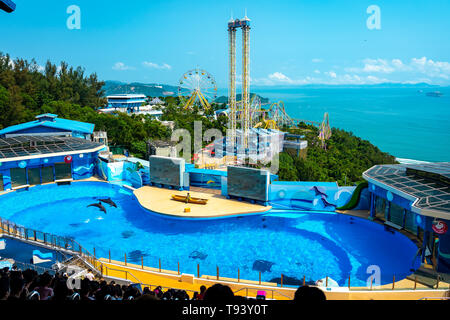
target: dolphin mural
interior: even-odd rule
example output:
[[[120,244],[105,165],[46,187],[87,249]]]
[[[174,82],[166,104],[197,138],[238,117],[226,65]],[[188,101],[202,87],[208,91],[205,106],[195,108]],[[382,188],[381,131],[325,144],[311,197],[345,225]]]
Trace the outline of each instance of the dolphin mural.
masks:
[[[93,207],[98,207],[100,210],[101,211],[105,213],[106,215],[106,210],[104,206],[101,203],[101,202],[97,203],[94,203],[87,206],[88,207],[95,206]]]
[[[314,191],[315,192],[315,196],[322,196],[326,198],[329,196],[326,193],[324,188],[317,186],[313,186],[310,190],[310,191]]]
[[[336,205],[331,203],[327,201],[325,197],[322,197],[321,199],[323,204],[325,208],[330,207],[336,208]]]

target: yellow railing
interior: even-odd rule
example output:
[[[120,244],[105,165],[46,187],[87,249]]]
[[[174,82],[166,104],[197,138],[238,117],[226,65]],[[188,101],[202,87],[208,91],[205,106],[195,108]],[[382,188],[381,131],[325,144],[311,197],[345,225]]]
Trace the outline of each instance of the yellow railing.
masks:
[[[245,290],[245,297],[249,297],[249,295],[251,292],[255,292],[255,297],[257,296],[258,292],[262,291],[271,293],[270,298],[267,294],[266,297],[267,298],[274,299],[274,294],[276,294],[284,297],[291,300],[293,298],[277,290],[272,289],[268,289],[264,288],[264,289],[259,288],[243,287],[245,288],[241,288],[235,291],[234,292],[235,295],[239,293],[240,292],[244,292]]]

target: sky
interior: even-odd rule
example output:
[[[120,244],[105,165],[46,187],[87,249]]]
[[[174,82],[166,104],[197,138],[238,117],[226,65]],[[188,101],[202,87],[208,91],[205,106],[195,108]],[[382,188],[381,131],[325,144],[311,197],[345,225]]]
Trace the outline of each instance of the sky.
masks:
[[[13,0],[17,6],[15,13],[0,12],[0,51],[19,58],[34,59],[42,67],[48,59],[54,63],[65,61],[74,66],[81,66],[89,73],[96,72],[100,79],[128,82],[161,83],[177,85],[182,74],[193,68],[205,69],[214,76],[219,87],[226,88],[228,79],[228,45],[227,22],[232,18],[243,18],[246,12],[251,21],[250,48],[252,86],[265,86],[319,84],[371,84],[387,82],[409,83],[426,82],[431,84],[450,85],[450,1],[446,0],[357,0],[307,0],[249,0],[207,1],[171,0],[160,1],[136,0],[119,1],[101,0]],[[237,32],[237,73],[241,71],[241,32]],[[72,9],[74,5],[79,8],[79,17]]]

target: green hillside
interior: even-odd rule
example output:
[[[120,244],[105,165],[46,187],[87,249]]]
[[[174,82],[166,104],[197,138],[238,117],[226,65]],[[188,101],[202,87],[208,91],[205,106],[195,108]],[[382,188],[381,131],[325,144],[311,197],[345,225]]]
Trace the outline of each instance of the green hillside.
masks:
[[[153,97],[174,96],[178,95],[178,87],[170,85],[153,83],[147,84],[137,82],[129,83],[125,83],[117,81],[105,81],[103,88],[102,88],[106,97],[108,95],[129,93],[130,94],[143,94],[147,96]]]
[[[228,97],[226,96],[220,96],[214,101],[217,103],[228,103]],[[262,97],[258,95],[257,95],[260,99],[262,104],[266,104],[269,103],[269,99],[267,98]],[[242,99],[242,94],[237,94],[236,96],[236,100],[239,101]],[[254,95],[255,97],[255,93],[250,93],[251,99],[252,99]]]

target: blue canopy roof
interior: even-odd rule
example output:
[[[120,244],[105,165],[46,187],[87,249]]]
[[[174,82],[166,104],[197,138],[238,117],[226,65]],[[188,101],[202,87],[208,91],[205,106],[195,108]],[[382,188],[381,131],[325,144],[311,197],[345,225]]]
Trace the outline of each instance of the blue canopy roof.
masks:
[[[8,127],[0,130],[0,135],[9,134],[41,126],[44,127],[74,132],[80,132],[86,134],[92,134],[94,130],[94,124],[81,122],[77,121],[58,118],[58,116],[53,114],[45,114],[36,116],[37,120],[29,122]]]

